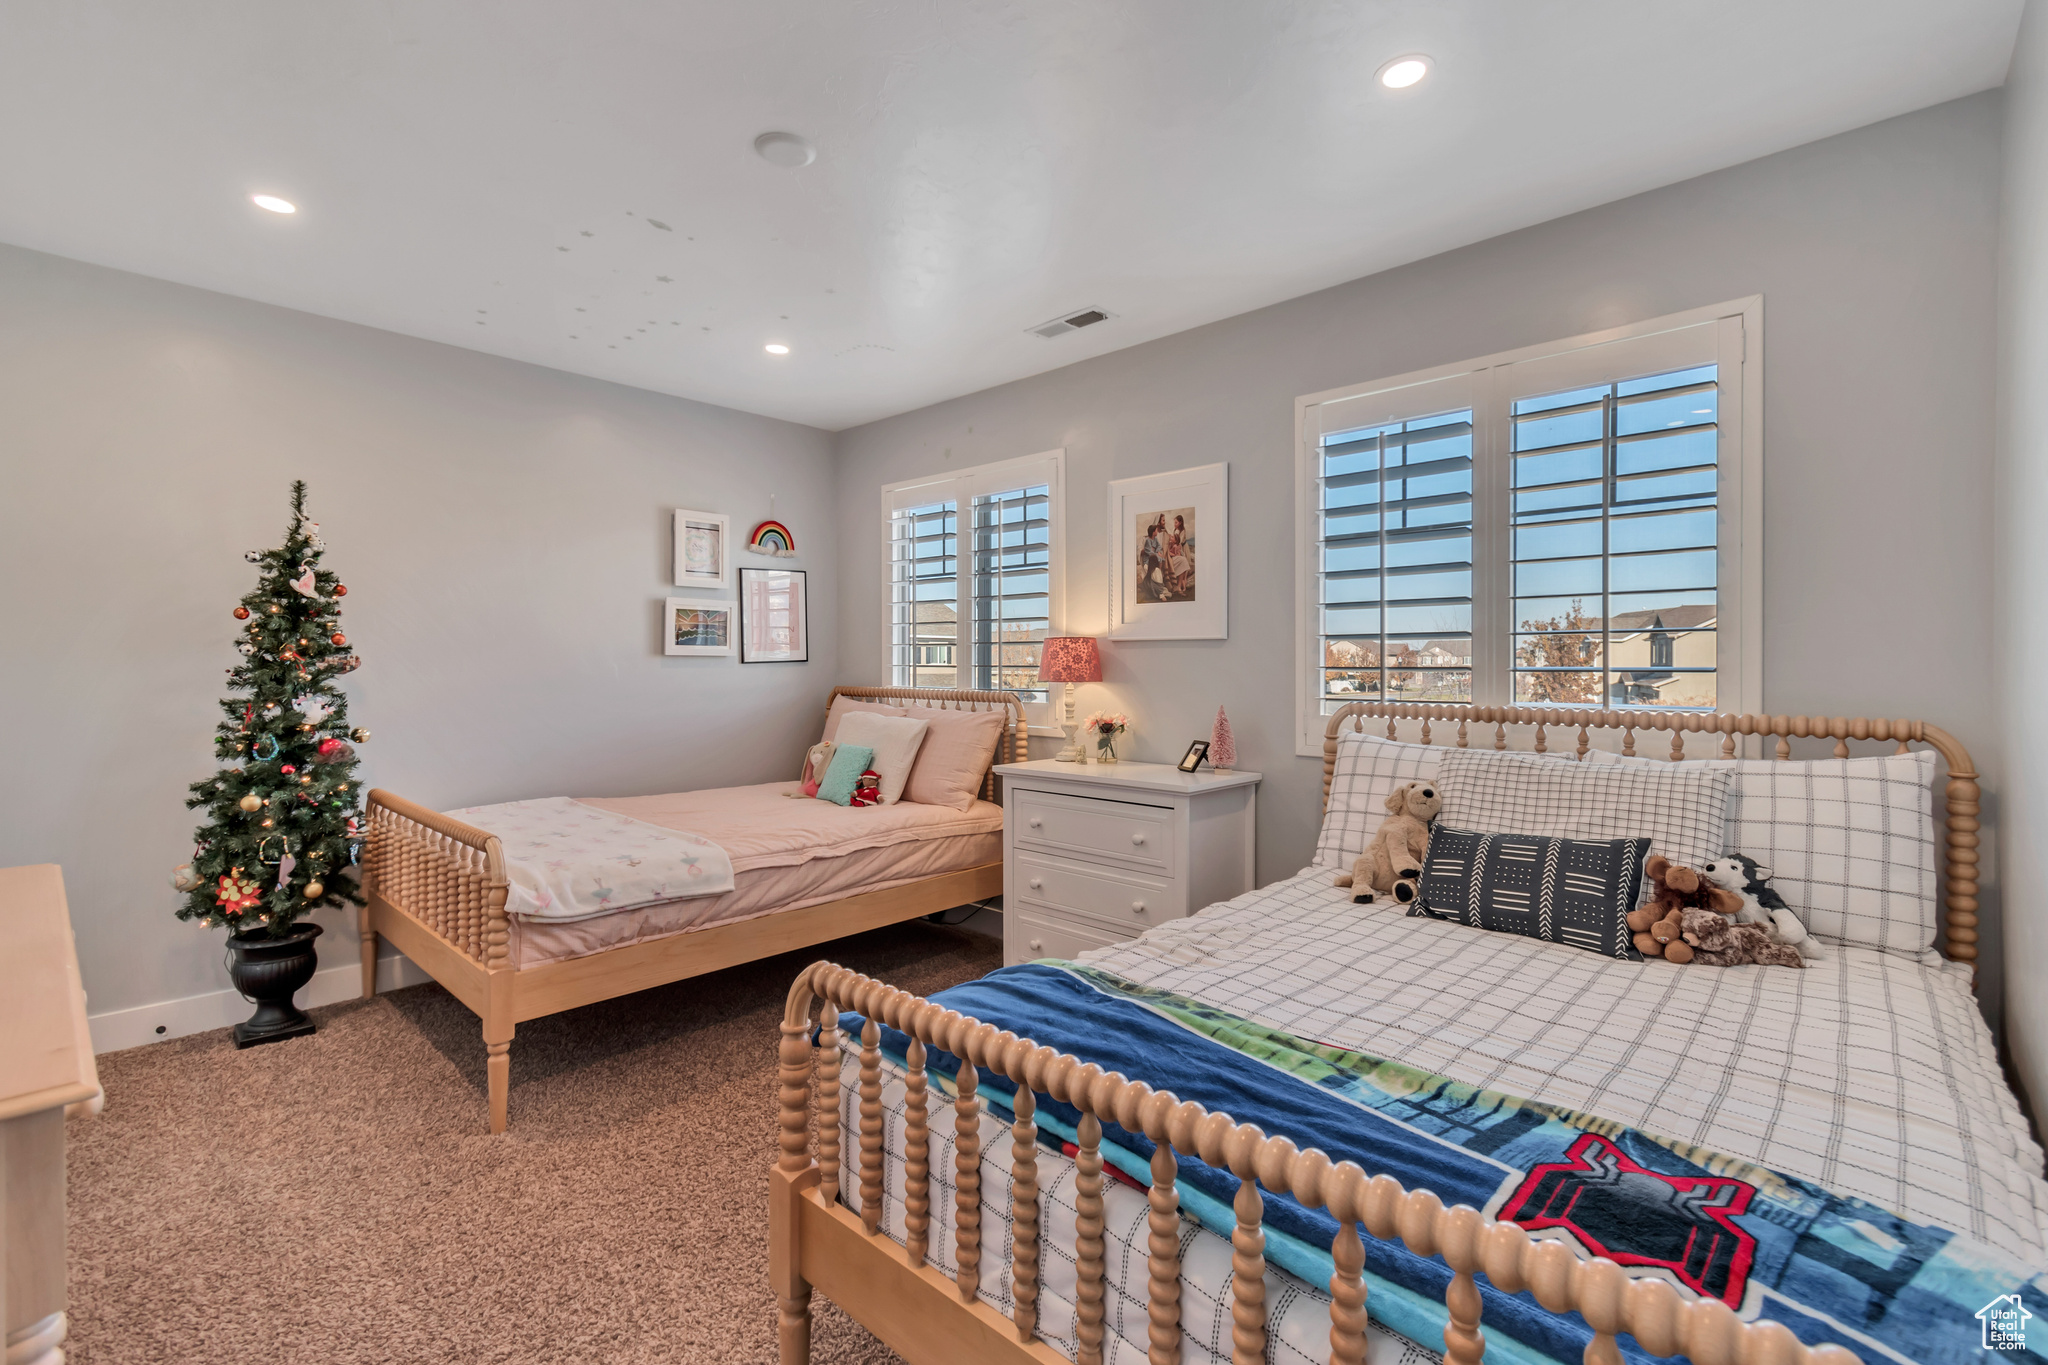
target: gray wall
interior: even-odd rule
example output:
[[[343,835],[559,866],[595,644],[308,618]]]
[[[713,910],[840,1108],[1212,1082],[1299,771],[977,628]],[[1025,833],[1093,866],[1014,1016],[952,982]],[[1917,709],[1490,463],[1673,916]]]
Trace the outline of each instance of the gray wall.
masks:
[[[350,587],[342,618],[366,665],[347,681],[353,717],[375,733],[363,750],[365,780],[440,807],[549,794],[625,794],[770,780],[794,772],[836,674],[830,436],[818,431],[25,251],[0,246],[0,795],[0,865],[52,861],[64,866],[85,980],[94,1013],[224,989],[220,935],[175,920],[167,873],[192,851],[184,785],[212,771],[211,734],[236,633],[230,610],[254,580],[242,553],[282,538],[290,479],[306,477],[333,568]],[[729,512],[739,533],[770,513],[771,493],[813,572],[811,663],[741,667],[735,659],[668,659],[659,652],[659,613],[670,575],[669,510],[677,505]],[[351,960],[354,942],[329,935],[328,962]]]
[[[1996,496],[1995,695],[2006,761],[1994,808],[2005,835],[1999,842],[1999,877],[2011,890],[2005,901],[2005,957],[1991,960],[1991,970],[2005,969],[2007,1043],[2022,1084],[2036,1103],[2048,1101],[2048,997],[2023,983],[2048,976],[2048,859],[2043,852],[2048,836],[2048,721],[2037,693],[2048,670],[2042,588],[2048,579],[2048,394],[2048,14],[2039,0],[2030,0],[2006,88],[2005,173],[2001,228]]]
[[[1263,772],[1258,864],[1263,881],[1288,876],[1309,860],[1319,819],[1319,762],[1293,754],[1293,397],[1758,293],[1766,296],[1764,706],[1774,712],[1922,716],[1953,730],[1978,756],[1996,805],[1999,777],[1989,676],[1994,274],[2000,111],[1996,92],[1950,103],[1498,238],[1233,319],[843,433],[837,438],[843,658],[849,677],[880,682],[887,667],[877,487],[883,482],[1065,446],[1068,453],[1067,554],[1070,626],[1099,631],[1105,614],[1105,481],[1223,460],[1231,462],[1231,639],[1222,642],[1110,643],[1101,687],[1083,690],[1080,705],[1112,700],[1133,715],[1138,757],[1164,761],[1207,732],[1217,704],[1229,708],[1243,766]]]

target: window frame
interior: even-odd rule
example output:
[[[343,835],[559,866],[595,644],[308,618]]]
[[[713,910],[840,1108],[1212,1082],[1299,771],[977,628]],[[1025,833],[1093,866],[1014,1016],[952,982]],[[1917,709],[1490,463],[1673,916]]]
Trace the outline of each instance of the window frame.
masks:
[[[956,504],[959,542],[956,572],[956,621],[968,626],[967,608],[973,601],[973,557],[970,543],[972,498],[1044,483],[1047,487],[1047,635],[1064,634],[1067,607],[1065,564],[1065,448],[1056,448],[1034,454],[885,484],[881,490],[881,557],[885,642],[885,685],[895,686],[892,648],[894,569],[891,527],[898,509],[946,500]],[[1049,737],[1064,736],[1054,716],[1055,703],[1050,685],[1046,702],[1021,697],[1029,733]],[[956,635],[955,687],[971,690],[974,664],[971,638]]]
[[[1762,704],[1763,466],[1763,297],[1751,296],[1549,342],[1301,396],[1295,400],[1296,660],[1296,755],[1320,757],[1326,725],[1321,684],[1319,483],[1324,405],[1364,400],[1347,426],[1420,417],[1462,394],[1473,412],[1472,704],[1479,706],[1512,706],[1510,486],[1513,390],[1509,367],[1555,359],[1568,369],[1572,353],[1713,323],[1721,417],[1717,429],[1717,603],[1719,638],[1717,711],[1759,712]],[[1424,385],[1435,391],[1433,402],[1417,396]]]

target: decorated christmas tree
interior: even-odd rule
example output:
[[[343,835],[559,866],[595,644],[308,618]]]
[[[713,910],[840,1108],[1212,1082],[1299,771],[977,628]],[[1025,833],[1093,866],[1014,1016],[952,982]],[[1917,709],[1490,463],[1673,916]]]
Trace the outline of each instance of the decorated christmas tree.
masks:
[[[1212,767],[1218,770],[1228,770],[1236,767],[1237,757],[1232,731],[1223,707],[1219,706],[1212,732],[1211,744],[1207,755]]]
[[[261,580],[232,613],[243,625],[238,645],[245,662],[227,671],[231,695],[223,699],[215,750],[222,766],[216,776],[192,785],[187,807],[205,809],[192,860],[173,873],[173,886],[187,895],[178,917],[275,937],[318,906],[362,901],[355,881],[342,873],[355,862],[363,828],[354,743],[368,740],[368,730],[351,729],[338,679],[360,666],[341,628],[338,603],[348,589],[319,565],[324,546],[304,511],[305,483],[292,485],[292,520],[282,546],[245,556],[261,568]]]

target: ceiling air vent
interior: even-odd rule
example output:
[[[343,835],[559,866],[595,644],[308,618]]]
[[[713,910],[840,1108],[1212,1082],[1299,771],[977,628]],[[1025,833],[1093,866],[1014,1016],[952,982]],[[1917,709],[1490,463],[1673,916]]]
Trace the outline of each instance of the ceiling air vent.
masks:
[[[1111,316],[1099,308],[1092,308],[1066,315],[1028,329],[1041,337],[1050,338],[1099,323]]]

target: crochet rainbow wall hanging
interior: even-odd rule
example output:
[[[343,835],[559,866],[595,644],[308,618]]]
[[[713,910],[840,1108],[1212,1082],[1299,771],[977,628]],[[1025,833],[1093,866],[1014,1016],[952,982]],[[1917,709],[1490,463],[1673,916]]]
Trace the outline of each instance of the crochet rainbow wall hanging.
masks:
[[[774,520],[767,520],[760,523],[754,528],[746,545],[749,551],[759,554],[785,558],[795,557],[796,552],[793,535],[784,524]]]

